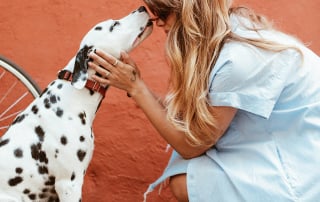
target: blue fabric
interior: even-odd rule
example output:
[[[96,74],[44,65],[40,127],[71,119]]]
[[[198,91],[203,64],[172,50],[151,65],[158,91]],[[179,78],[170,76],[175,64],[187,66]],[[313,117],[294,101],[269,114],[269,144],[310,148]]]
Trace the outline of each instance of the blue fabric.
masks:
[[[229,128],[213,148],[207,151],[205,155],[189,160],[184,160],[174,151],[165,173],[150,188],[152,189],[168,177],[187,172],[187,185],[190,202],[230,202],[244,201],[248,202],[267,201],[273,202],[300,201],[320,201],[320,81],[320,58],[311,51],[290,37],[276,32],[261,32],[259,36],[254,32],[245,29],[235,18],[233,32],[243,36],[260,37],[299,47],[303,54],[292,49],[283,51],[277,53],[263,50],[236,42],[230,42],[224,46],[216,64],[210,75],[210,88],[208,96],[212,106],[227,106],[236,107],[238,111]]]

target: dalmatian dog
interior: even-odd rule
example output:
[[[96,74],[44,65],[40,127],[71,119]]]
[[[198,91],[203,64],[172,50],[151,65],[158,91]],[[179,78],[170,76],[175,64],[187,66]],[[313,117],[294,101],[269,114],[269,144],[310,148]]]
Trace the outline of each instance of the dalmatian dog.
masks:
[[[152,23],[145,7],[141,7],[119,20],[107,20],[96,25],[86,34],[81,43],[80,48],[76,55],[58,74],[58,78],[50,83],[40,96],[33,101],[26,109],[17,116],[7,131],[0,139],[0,202],[27,202],[31,201],[40,202],[81,202],[83,180],[87,168],[91,160],[94,148],[94,137],[92,129],[93,120],[108,86],[103,86],[89,79],[91,75],[97,73],[87,67],[88,59],[87,55],[90,50],[101,49],[119,59],[121,50],[129,52],[144,40],[152,31]]]

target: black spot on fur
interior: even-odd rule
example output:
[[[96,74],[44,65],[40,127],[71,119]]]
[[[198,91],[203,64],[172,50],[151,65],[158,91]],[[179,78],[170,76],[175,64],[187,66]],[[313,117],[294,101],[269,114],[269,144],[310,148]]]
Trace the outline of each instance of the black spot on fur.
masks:
[[[48,168],[45,166],[39,166],[38,169],[39,174],[48,174]]]
[[[14,150],[14,153],[15,157],[20,158],[24,157],[23,156],[23,151],[19,148],[18,148]]]
[[[28,189],[26,189],[22,192],[25,194],[29,194],[30,192],[30,190]]]
[[[49,196],[45,193],[41,193],[37,195],[39,196],[38,197],[41,199],[45,199]]]
[[[18,166],[15,170],[17,174],[21,174],[23,171],[23,169],[19,167]]]
[[[42,191],[44,193],[48,192],[48,188],[43,188]]]
[[[0,147],[1,147],[9,143],[9,139],[2,140],[0,137]]]
[[[41,148],[41,144],[39,143],[37,144],[35,144],[31,145],[31,154],[33,159],[38,160],[39,160],[40,152]]]
[[[35,129],[36,134],[37,134],[40,141],[43,142],[44,140],[45,132],[43,130],[41,126],[37,126]]]
[[[56,194],[56,191],[54,187],[50,190],[50,193],[55,194]]]
[[[80,142],[84,142],[85,140],[86,139],[82,136],[79,136],[81,137],[79,138]]]
[[[95,94],[95,91],[94,91],[90,89],[89,92],[91,96]]]
[[[23,114],[19,116],[15,118],[15,119],[12,124],[13,125],[17,123],[19,123],[23,121],[26,116],[27,115]]]
[[[50,102],[48,98],[45,98],[44,100],[44,104],[45,108],[49,109],[51,106]]]
[[[84,112],[82,113],[80,113],[79,116],[80,119],[82,124],[85,125],[86,123],[86,113]]]
[[[101,26],[97,26],[97,28],[96,26],[94,30],[100,31],[101,29],[102,31],[102,27]]]
[[[46,187],[47,186],[51,186],[55,185],[55,177],[54,176],[50,176],[48,180],[48,181],[45,182]]]
[[[36,195],[34,194],[29,194],[28,196],[30,200],[35,200],[36,199]]]
[[[39,109],[35,104],[31,109],[31,111],[35,114],[37,114],[39,110]]]
[[[113,25],[109,28],[109,31],[112,32],[113,31],[115,27],[120,25],[120,22],[119,21],[115,21]]]
[[[56,197],[50,196],[50,199],[49,197],[48,202],[59,202],[59,199]]]
[[[41,163],[49,164],[48,163],[48,159],[44,150],[43,152],[41,149],[42,146],[41,143],[37,143],[39,144],[32,144],[31,147],[31,155],[33,159],[40,162]]]
[[[15,186],[22,182],[23,180],[23,178],[19,176],[14,177],[16,178],[9,179],[8,184],[11,186]]]
[[[57,97],[55,95],[51,95],[50,98],[50,102],[53,104],[57,103]]]
[[[71,181],[73,181],[75,178],[75,173],[73,172],[71,177]]]
[[[61,144],[66,145],[67,143],[67,138],[64,136],[63,135],[60,139]]]
[[[39,160],[41,163],[45,163],[48,164],[48,159],[45,152],[44,151],[40,151],[39,156]]]
[[[82,162],[86,155],[86,152],[82,150],[78,150],[77,155],[79,160]]]
[[[59,153],[59,150],[57,148],[55,151],[55,158],[57,158]]]
[[[63,110],[58,107],[57,112],[56,110],[56,114],[58,117],[62,117],[63,113]]]
[[[56,81],[52,81],[54,82],[51,82],[50,86],[53,86],[54,85]]]
[[[62,89],[63,85],[64,84],[59,84],[57,87],[58,89]]]

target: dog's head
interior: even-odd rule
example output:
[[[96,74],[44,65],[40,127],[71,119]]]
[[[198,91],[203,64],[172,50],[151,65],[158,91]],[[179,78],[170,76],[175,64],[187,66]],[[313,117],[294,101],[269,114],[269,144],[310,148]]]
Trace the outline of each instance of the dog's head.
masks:
[[[90,50],[95,49],[100,49],[112,55],[117,58],[121,57],[120,56],[120,52],[123,51],[129,52],[143,41],[146,37],[150,35],[152,31],[152,23],[146,9],[142,6],[125,17],[118,20],[114,20],[110,19],[97,24],[86,34],[82,41],[80,45],[80,49],[75,59],[73,75],[72,85],[79,89],[83,88],[89,76],[88,73],[87,63],[88,61],[87,55]]]

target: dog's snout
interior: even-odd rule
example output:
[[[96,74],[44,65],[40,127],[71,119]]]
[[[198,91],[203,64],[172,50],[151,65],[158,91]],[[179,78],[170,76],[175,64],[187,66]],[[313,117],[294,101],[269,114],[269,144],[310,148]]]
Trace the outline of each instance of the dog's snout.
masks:
[[[146,8],[143,6],[142,6],[138,8],[138,12],[141,12],[139,13],[143,12],[147,12]]]

